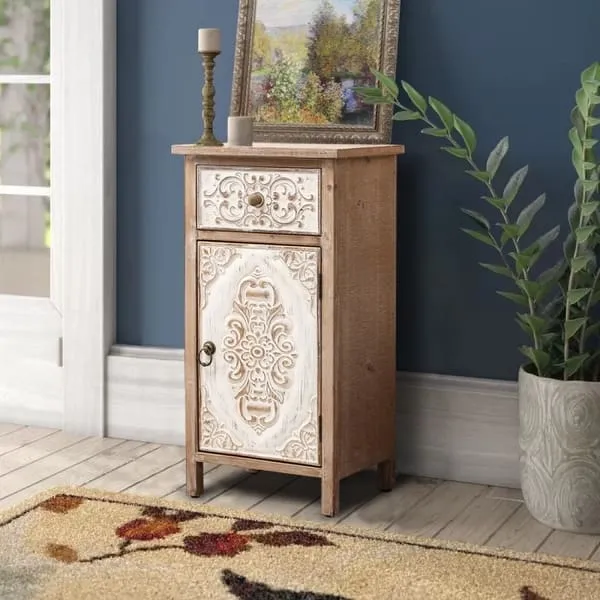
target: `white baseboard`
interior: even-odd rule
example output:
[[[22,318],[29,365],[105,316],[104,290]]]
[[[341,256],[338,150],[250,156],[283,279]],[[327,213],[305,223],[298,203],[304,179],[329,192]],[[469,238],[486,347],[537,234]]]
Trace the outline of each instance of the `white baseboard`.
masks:
[[[398,373],[398,408],[397,417],[398,445],[398,471],[407,474],[519,488],[518,435],[518,412],[516,383],[490,380],[422,374]],[[108,359],[107,434],[112,436],[158,443],[184,444],[184,425],[183,352],[179,350],[124,346],[114,346]]]
[[[63,370],[45,355],[52,353],[52,343],[48,343],[47,347],[43,343],[35,347],[36,352],[30,352],[26,357],[15,352],[16,346],[10,348],[5,344],[0,344],[0,422],[52,428],[63,428]],[[56,347],[56,339],[52,342]]]

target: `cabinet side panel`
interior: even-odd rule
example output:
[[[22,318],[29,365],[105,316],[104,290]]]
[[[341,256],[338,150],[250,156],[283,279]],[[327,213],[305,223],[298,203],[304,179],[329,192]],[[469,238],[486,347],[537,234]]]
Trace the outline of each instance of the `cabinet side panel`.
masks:
[[[197,292],[196,263],[197,259],[196,238],[196,192],[195,163],[192,157],[186,157],[185,162],[185,303],[185,331],[184,335],[185,351],[185,362],[184,366],[185,376],[186,422],[186,445],[188,480],[190,479],[190,471],[195,468],[193,464],[193,458],[198,449],[198,414],[197,391],[197,331],[196,327],[197,317]]]
[[[339,473],[341,478],[395,456],[396,345],[396,157],[344,159],[336,163],[336,191],[334,201],[335,239],[335,336],[336,410],[339,429],[337,454]]]

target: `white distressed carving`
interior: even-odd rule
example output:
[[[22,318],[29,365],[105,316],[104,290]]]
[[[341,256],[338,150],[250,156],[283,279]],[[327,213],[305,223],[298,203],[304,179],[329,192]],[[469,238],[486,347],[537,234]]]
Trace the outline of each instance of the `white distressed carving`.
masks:
[[[316,424],[318,409],[318,330],[317,311],[312,308],[317,305],[317,285],[311,282],[310,273],[318,274],[319,249],[256,245],[251,246],[202,242],[199,254],[199,271],[215,272],[207,266],[222,248],[227,248],[236,259],[227,261],[213,278],[200,279],[200,296],[208,298],[199,315],[200,344],[211,340],[217,348],[211,365],[200,369],[200,382],[203,387],[202,402],[212,417],[208,424],[201,423],[201,450],[232,451],[244,455],[309,464],[318,464],[318,434],[310,435],[310,427]],[[236,448],[224,447],[220,436],[204,436],[205,427],[228,433],[235,441]],[[308,263],[301,278],[295,266]]]
[[[197,216],[199,228],[244,230],[245,231],[271,231],[306,234],[318,234],[320,230],[320,171],[316,169],[297,170],[293,169],[241,169],[222,167],[217,168],[198,166],[197,175]],[[260,193],[265,202],[260,206],[251,206],[248,200],[252,193]]]

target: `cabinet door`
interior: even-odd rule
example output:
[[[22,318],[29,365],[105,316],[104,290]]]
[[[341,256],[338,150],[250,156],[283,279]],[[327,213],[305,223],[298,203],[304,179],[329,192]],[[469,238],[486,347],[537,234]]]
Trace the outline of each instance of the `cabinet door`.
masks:
[[[207,341],[215,345],[209,366],[199,366],[200,414],[200,450],[227,453],[314,465],[320,464],[319,415],[319,292],[320,248],[199,242],[198,252],[199,310],[199,358],[204,362],[210,362],[210,356],[200,350]]]

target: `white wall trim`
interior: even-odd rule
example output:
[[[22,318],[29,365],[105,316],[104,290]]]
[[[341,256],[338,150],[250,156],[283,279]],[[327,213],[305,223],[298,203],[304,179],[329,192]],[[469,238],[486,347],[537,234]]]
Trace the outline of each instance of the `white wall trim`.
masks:
[[[397,422],[398,440],[398,470],[403,473],[484,484],[519,487],[518,437],[518,411],[516,383],[511,382],[425,374],[399,373]],[[114,345],[108,359],[107,434],[112,436],[158,443],[184,444],[184,401],[183,350]]]
[[[62,30],[61,77],[69,84],[61,87],[60,105],[64,111],[64,134],[61,138],[64,145],[58,152],[69,153],[69,172],[62,177],[63,210],[62,247],[63,267],[62,306],[63,310],[64,430],[82,435],[103,435],[105,431],[106,358],[114,337],[115,321],[115,298],[116,142],[116,0],[87,0],[83,2],[61,2],[63,23]]]

